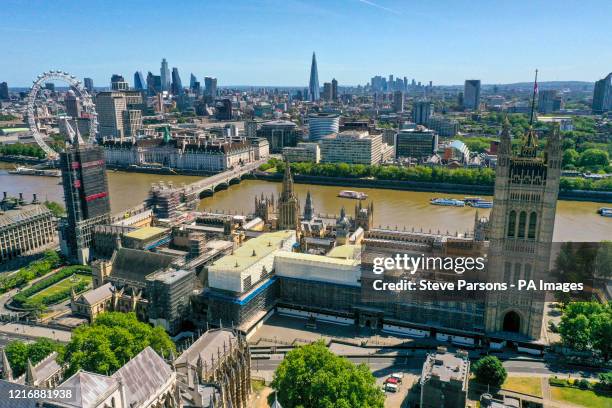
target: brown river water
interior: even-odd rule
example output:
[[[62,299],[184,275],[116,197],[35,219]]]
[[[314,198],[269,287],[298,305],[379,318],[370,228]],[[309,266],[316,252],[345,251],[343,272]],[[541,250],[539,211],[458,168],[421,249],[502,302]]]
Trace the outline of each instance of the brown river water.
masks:
[[[427,231],[464,232],[472,228],[476,209],[469,207],[445,207],[429,205],[429,199],[436,197],[448,197],[461,198],[465,195],[359,188],[369,196],[365,203],[374,202],[374,224],[384,227],[414,229]],[[556,241],[589,241],[612,240],[612,219],[599,216],[596,212],[598,208],[609,205],[593,202],[559,201],[557,205],[557,213],[554,236]],[[176,185],[192,182],[201,178],[196,176],[162,175],[108,171],[112,212],[116,213],[122,210],[140,204],[146,197],[151,183],[159,181],[172,182]],[[254,195],[273,194],[278,198],[281,188],[281,183],[256,180],[245,180],[200,201],[200,209],[246,214],[254,212]],[[37,193],[40,200],[64,201],[60,178],[32,176],[11,175],[5,170],[14,166],[0,162],[0,191],[6,191],[13,196],[22,191],[26,200],[30,200],[33,193]],[[338,214],[343,205],[351,216],[358,201],[336,197],[342,187],[296,184],[295,190],[303,206],[308,191],[310,190],[316,213],[327,214]],[[486,216],[490,210],[486,209],[479,209],[479,213]]]

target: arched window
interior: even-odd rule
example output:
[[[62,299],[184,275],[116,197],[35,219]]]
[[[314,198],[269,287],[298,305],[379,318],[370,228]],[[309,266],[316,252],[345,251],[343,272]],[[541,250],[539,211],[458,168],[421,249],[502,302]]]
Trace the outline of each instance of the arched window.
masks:
[[[525,238],[525,233],[526,221],[527,215],[525,211],[522,211],[519,216],[518,233],[517,237],[520,238]]]
[[[515,237],[516,223],[516,213],[513,209],[509,214],[508,223],[508,230],[507,235],[510,239]]]
[[[537,213],[533,211],[530,215],[529,221],[528,234],[528,238],[531,239],[535,239],[537,220]]]

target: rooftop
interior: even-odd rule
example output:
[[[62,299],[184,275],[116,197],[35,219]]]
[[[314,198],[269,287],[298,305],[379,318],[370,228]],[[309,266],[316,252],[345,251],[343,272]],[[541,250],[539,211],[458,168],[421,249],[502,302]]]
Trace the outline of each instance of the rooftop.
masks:
[[[287,259],[307,261],[315,263],[320,263],[331,264],[341,266],[354,266],[360,262],[353,259],[347,259],[327,256],[321,255],[317,255],[304,253],[288,252],[284,252],[276,255],[275,259]]]
[[[235,250],[233,254],[224,257],[214,262],[210,268],[228,270],[232,269],[238,271],[244,270],[282,247],[283,242],[291,238],[296,233],[290,229],[281,231],[266,233],[247,241],[240,247]]]
[[[342,245],[334,247],[327,255],[328,257],[346,259],[355,259],[361,249],[361,245],[350,245]]]
[[[469,360],[460,351],[456,354],[438,351],[438,352],[428,355],[427,359],[423,367],[422,381],[427,381],[433,377],[437,377],[442,382],[458,381],[463,383],[466,382],[469,376]]]
[[[154,227],[143,227],[125,234],[126,237],[139,240],[146,240],[151,239],[168,232],[170,230],[166,228]]]

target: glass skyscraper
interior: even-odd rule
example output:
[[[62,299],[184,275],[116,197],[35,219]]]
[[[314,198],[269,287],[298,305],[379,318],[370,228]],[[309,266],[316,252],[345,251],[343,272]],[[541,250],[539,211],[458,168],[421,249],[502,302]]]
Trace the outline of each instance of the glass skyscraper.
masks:
[[[141,71],[136,71],[134,74],[134,89],[137,90],[145,90],[146,88],[146,83],[143,75]]]
[[[311,68],[310,74],[309,91],[309,99],[312,101],[318,101],[320,98],[320,93],[316,57],[315,53],[313,52]]]
[[[171,81],[170,72],[166,59],[164,58],[162,61],[160,70],[161,84],[162,91],[168,91],[170,88]]]

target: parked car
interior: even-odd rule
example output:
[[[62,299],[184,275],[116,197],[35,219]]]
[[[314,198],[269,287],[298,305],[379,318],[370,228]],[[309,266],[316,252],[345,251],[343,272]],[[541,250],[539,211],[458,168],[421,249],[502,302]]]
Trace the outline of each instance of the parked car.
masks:
[[[404,375],[404,374],[400,372],[396,372],[391,374],[390,378],[396,378],[400,384],[402,382]]]
[[[385,390],[391,392],[396,392],[398,391],[398,387],[397,384],[387,383],[385,386]]]
[[[389,376],[385,381],[386,383],[391,384],[397,384],[401,381],[400,380],[392,376]]]

